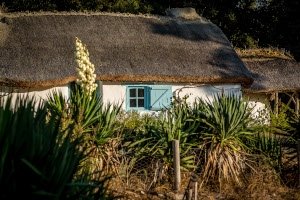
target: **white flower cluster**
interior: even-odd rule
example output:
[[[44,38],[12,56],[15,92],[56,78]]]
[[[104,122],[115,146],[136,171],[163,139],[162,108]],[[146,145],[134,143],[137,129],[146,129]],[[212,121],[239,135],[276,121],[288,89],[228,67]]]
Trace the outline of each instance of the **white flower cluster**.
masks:
[[[88,50],[81,40],[76,37],[76,60],[78,64],[78,66],[76,69],[79,77],[76,82],[80,85],[83,90],[87,95],[91,96],[94,91],[96,90],[97,86],[96,82],[95,84],[96,77],[94,64],[91,63],[89,59],[89,54]]]

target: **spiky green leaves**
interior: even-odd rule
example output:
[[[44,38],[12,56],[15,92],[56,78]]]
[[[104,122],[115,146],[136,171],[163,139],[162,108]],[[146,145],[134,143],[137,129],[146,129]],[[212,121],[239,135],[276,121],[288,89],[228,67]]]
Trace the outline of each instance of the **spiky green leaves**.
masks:
[[[105,182],[90,180],[90,174],[83,172],[81,163],[86,159],[85,149],[81,145],[82,138],[79,137],[75,139],[70,136],[72,126],[67,128],[62,131],[59,127],[60,117],[59,112],[55,111],[49,115],[48,108],[33,99],[25,98],[18,96],[16,100],[9,96],[5,99],[1,97],[0,102],[0,192],[0,199],[88,199],[105,198],[106,189],[104,183]]]
[[[253,139],[253,133],[250,128],[250,124],[252,120],[250,116],[250,112],[248,108],[248,104],[232,94],[228,96],[216,96],[212,102],[205,102],[201,100],[198,102],[203,105],[204,113],[203,111],[204,117],[199,120],[205,124],[203,133],[201,138],[203,141],[203,147],[207,151],[203,174],[204,181],[207,181],[209,178],[218,177],[220,181],[225,180],[230,181],[228,180],[234,181],[239,184],[241,183],[240,175],[248,164],[250,166],[250,161],[247,152],[247,147],[246,142]]]

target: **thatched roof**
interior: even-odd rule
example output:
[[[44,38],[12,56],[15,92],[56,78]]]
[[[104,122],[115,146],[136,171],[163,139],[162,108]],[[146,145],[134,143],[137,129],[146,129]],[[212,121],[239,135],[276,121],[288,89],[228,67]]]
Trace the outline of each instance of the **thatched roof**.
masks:
[[[271,49],[257,49],[253,50],[237,50],[237,52],[244,62],[248,69],[252,72],[252,76],[254,79],[254,81],[250,88],[244,90],[245,92],[256,93],[262,92],[264,93],[279,92],[300,91],[300,63],[296,62],[290,55],[285,52],[279,50]]]
[[[38,13],[34,14],[7,14],[1,17],[0,28],[0,83],[22,87],[49,87],[65,84],[76,79],[76,65],[74,57],[75,45],[75,37],[79,37],[87,46],[90,52],[90,59],[95,64],[97,79],[104,81],[139,82],[193,83],[241,83],[245,85],[251,84],[250,74],[247,70],[223,33],[217,26],[203,19],[191,20],[184,20],[167,17],[127,15],[123,14],[95,13]]]

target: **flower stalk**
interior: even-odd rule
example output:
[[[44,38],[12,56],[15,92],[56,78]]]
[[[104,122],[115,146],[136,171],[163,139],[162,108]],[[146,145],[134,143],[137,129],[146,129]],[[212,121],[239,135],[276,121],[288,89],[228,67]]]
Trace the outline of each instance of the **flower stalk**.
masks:
[[[95,69],[94,64],[92,64],[89,58],[89,53],[87,48],[85,44],[84,45],[80,39],[76,37],[76,51],[75,55],[76,57],[76,61],[78,65],[76,68],[79,77],[76,82],[80,85],[84,93],[91,97],[92,97],[93,92],[97,89],[97,84],[95,83],[96,79]]]

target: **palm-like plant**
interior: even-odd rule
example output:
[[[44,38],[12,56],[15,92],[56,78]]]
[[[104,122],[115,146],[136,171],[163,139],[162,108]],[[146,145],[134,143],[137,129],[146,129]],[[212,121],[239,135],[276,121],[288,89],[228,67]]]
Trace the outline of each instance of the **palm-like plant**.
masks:
[[[62,93],[54,92],[48,96],[47,104],[51,114],[56,114],[64,116],[64,120],[69,120],[69,123],[73,123],[77,129],[77,133],[82,134],[86,134],[86,133],[96,135],[95,139],[100,140],[94,142],[100,142],[104,139],[110,136],[113,132],[115,128],[114,126],[118,115],[121,109],[121,105],[113,105],[109,104],[104,106],[99,95],[95,91],[90,95],[85,94],[82,90],[78,85],[74,84],[71,88],[70,94],[70,98],[68,99],[65,98]]]
[[[102,171],[104,167],[108,167],[108,164],[104,161],[108,160],[106,154],[110,154],[105,146],[109,140],[113,138],[117,128],[116,121],[117,123],[117,117],[121,109],[121,105],[103,105],[100,96],[95,92],[89,95],[85,93],[78,85],[74,84],[71,88],[69,99],[65,99],[63,95],[60,93],[55,92],[49,95],[47,104],[50,111],[51,115],[59,114],[63,117],[60,121],[60,126],[62,130],[70,126],[74,127],[72,138],[83,137],[81,146],[85,146],[90,153],[89,159],[86,160],[85,166],[91,171]]]
[[[86,159],[85,149],[81,147],[82,137],[77,137],[76,139],[69,137],[73,127],[67,127],[62,133],[58,121],[59,116],[53,115],[49,116],[46,107],[32,99],[18,97],[16,101],[9,97],[6,99],[0,99],[0,199],[17,199],[21,198],[30,199],[83,199],[106,198],[104,181],[92,181],[89,174],[83,171],[81,163]]]
[[[247,148],[246,141],[252,140],[253,134],[250,128],[250,124],[252,120],[250,116],[250,112],[248,108],[248,104],[241,100],[242,99],[233,95],[227,96],[215,96],[212,102],[205,102],[199,99],[198,103],[203,105],[204,111],[204,117],[198,120],[206,125],[202,135],[202,147],[206,152],[206,158],[203,173],[203,178],[204,182],[211,178],[218,177],[219,181],[226,180],[232,180],[239,184],[241,183],[240,174],[250,162],[247,152]]]
[[[155,138],[156,142],[155,146],[156,150],[152,153],[158,152],[163,159],[165,159],[165,164],[172,164],[172,140],[179,140],[180,147],[181,163],[181,167],[184,169],[190,169],[195,167],[194,162],[195,157],[190,152],[191,148],[196,147],[196,145],[190,138],[194,136],[196,131],[198,127],[198,123],[195,123],[195,121],[191,120],[193,117],[192,107],[184,101],[173,104],[170,108],[166,110],[161,114],[159,119],[160,131],[156,133]]]
[[[196,147],[196,144],[189,139],[197,128],[197,123],[189,119],[191,118],[192,110],[190,106],[185,102],[181,102],[172,105],[169,109],[163,111],[157,116],[147,117],[143,116],[143,129],[132,138],[128,146],[130,151],[134,148],[135,156],[139,156],[137,160],[145,160],[155,162],[157,167],[157,175],[161,178],[166,170],[172,168],[173,160],[172,140],[179,140],[180,145],[181,167],[187,170],[195,168],[195,156],[191,152],[192,147]],[[131,138],[130,136],[124,140],[126,141]],[[133,135],[131,131],[129,135]]]
[[[153,175],[154,174],[153,180],[149,187],[152,187],[164,177],[166,171],[169,172],[173,164],[173,160],[172,140],[180,140],[181,168],[187,170],[195,168],[195,157],[192,151],[192,147],[196,147],[196,143],[190,141],[197,127],[198,123],[189,119],[193,113],[192,107],[185,102],[179,102],[173,104],[170,109],[163,110],[155,115],[140,115],[136,113],[131,113],[124,121],[124,126],[126,126],[123,131],[122,147],[122,151],[125,157],[134,162],[133,165],[134,170],[131,172],[148,172],[149,169]],[[139,163],[147,163],[146,167]]]
[[[262,132],[264,131],[257,133],[256,132],[255,137],[253,149],[267,158],[268,158],[271,163],[270,164],[274,166],[276,169],[280,169],[282,152],[281,151],[281,143],[284,139],[285,138],[279,139],[281,138],[277,135],[271,132]]]

